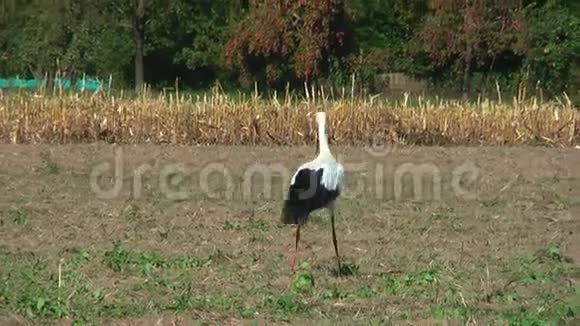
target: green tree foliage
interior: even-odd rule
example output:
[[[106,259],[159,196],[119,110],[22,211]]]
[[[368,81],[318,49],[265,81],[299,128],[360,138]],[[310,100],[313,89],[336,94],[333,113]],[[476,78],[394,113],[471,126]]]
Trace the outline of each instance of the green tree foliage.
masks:
[[[244,18],[236,28],[236,32],[226,45],[225,52],[226,63],[240,73],[240,84],[247,86],[254,80],[264,80],[272,87],[280,86],[286,82],[298,80],[312,81],[329,72],[329,63],[332,58],[344,58],[349,52],[350,40],[349,19],[342,1],[332,0],[253,0]]]
[[[527,34],[527,54],[523,67],[531,84],[539,83],[549,95],[557,95],[563,91],[567,91],[569,95],[580,97],[580,11],[572,12],[571,8],[580,9],[580,6],[573,6],[569,7],[563,4],[549,3],[543,7],[529,7],[529,30]]]
[[[471,80],[474,70],[492,70],[494,64],[505,58],[512,58],[522,56],[524,47],[522,38],[527,27],[524,10],[521,5],[514,1],[492,0],[433,0],[431,4],[432,13],[427,19],[417,34],[417,38],[424,46],[424,50],[428,53],[435,64],[449,69],[453,69],[462,76],[462,90],[464,99],[468,96],[471,85]]]
[[[87,0],[74,0],[52,1],[30,0],[19,2],[13,14],[8,18],[4,28],[0,33],[0,50],[3,54],[0,58],[0,68],[3,73],[41,78],[47,75],[51,77],[58,71],[69,77],[78,74],[86,73],[104,76],[111,75],[123,81],[122,66],[128,62],[127,56],[131,48],[126,45],[130,42],[111,21],[108,17],[100,14],[102,7],[98,6],[98,2]]]
[[[372,1],[358,0],[349,2],[349,7],[354,23],[354,38],[358,57],[356,70],[363,80],[368,80],[377,74],[387,72],[407,72],[418,76],[425,68],[418,62],[414,62],[410,54],[412,49],[410,42],[413,38],[415,31],[420,25],[427,12],[427,1],[389,0],[376,0]]]
[[[85,74],[103,79],[113,76],[114,86],[139,88],[142,80],[157,86],[172,86],[178,78],[181,88],[207,87],[216,80],[238,86],[251,86],[254,81],[273,87],[283,87],[287,82],[302,87],[302,81],[328,81],[336,85],[344,85],[350,82],[350,74],[356,73],[358,81],[370,87],[377,73],[401,72],[429,79],[436,85],[463,91],[464,97],[475,91],[482,92],[498,81],[503,90],[514,90],[522,84],[532,88],[539,84],[548,96],[560,95],[563,90],[580,100],[580,1],[565,0],[304,0],[4,0],[0,2],[0,77],[53,77],[58,72],[73,80]]]
[[[150,47],[149,62],[165,69],[158,69],[150,72],[151,79],[161,83],[164,81],[168,84],[173,82],[172,78],[178,75],[187,83],[199,87],[205,87],[215,79],[227,79],[226,69],[223,56],[225,43],[230,34],[231,27],[239,20],[242,5],[237,1],[224,0],[202,1],[174,0],[166,4],[163,11],[159,11],[151,19],[147,32],[151,37],[147,40]]]

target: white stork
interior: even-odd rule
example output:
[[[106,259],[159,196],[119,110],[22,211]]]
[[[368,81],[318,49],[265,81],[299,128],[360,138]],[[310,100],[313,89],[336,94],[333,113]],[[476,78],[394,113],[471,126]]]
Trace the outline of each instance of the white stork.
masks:
[[[332,238],[340,274],[341,268],[340,255],[339,257],[335,228],[335,202],[341,193],[344,171],[343,166],[335,160],[329,149],[326,133],[326,112],[316,112],[316,121],[318,125],[318,136],[319,154],[315,159],[300,166],[294,175],[291,180],[287,198],[285,200],[282,212],[282,222],[285,224],[297,224],[296,233],[295,251],[291,258],[290,264],[291,272],[295,273],[295,263],[298,252],[298,245],[300,237],[300,227],[306,223],[311,212],[324,208],[328,209],[330,212],[332,231]]]

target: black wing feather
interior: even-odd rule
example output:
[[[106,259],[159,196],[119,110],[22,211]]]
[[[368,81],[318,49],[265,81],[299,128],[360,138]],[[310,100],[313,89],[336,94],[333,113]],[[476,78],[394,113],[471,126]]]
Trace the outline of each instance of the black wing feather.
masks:
[[[290,186],[286,200],[285,200],[282,212],[282,222],[285,224],[304,224],[306,221],[310,212],[323,207],[338,196],[338,191],[329,191],[322,186],[321,181],[324,172],[322,168],[316,170],[306,168],[300,170],[296,175],[294,184]]]

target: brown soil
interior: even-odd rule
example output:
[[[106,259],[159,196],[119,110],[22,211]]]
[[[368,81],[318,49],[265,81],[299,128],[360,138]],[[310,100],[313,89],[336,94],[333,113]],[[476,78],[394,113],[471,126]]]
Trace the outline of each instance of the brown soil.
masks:
[[[25,224],[12,223],[7,214],[0,215],[0,253],[31,253],[54,260],[54,265],[72,249],[83,248],[102,255],[117,239],[128,248],[158,252],[168,257],[185,255],[203,257],[221,252],[224,259],[221,272],[211,269],[201,270],[194,284],[200,292],[222,287],[242,290],[262,286],[274,291],[286,290],[290,282],[287,257],[294,243],[293,228],[279,225],[280,209],[287,181],[298,165],[314,157],[314,149],[310,147],[279,148],[239,147],[119,146],[97,144],[56,146],[0,146],[0,213],[22,208],[30,213]],[[466,293],[491,292],[502,285],[501,264],[551,246],[559,246],[564,256],[580,264],[580,150],[531,147],[425,147],[399,148],[384,156],[374,156],[360,148],[333,148],[334,155],[345,164],[347,188],[338,205],[337,230],[341,255],[361,266],[359,278],[414,270],[435,261],[446,266],[449,273],[475,273],[471,284],[464,284]],[[301,232],[299,262],[308,261],[314,273],[323,274],[335,264],[328,216],[321,212]],[[91,173],[99,163],[114,162],[114,150],[122,148],[123,179],[122,190],[111,198],[100,198],[90,186]],[[422,198],[413,195],[413,178],[396,176],[410,163],[408,171],[419,172],[418,164],[425,164],[440,177],[440,200],[434,199],[433,181],[428,173],[422,182]],[[103,268],[95,260],[93,268],[85,271],[95,284],[111,291],[131,281]],[[160,186],[160,175],[175,163],[183,164],[183,183],[169,186],[174,191],[180,187],[188,193],[182,198],[167,198],[171,194]],[[287,179],[272,174],[271,191],[267,191],[260,175],[250,179],[251,169],[273,171],[276,163]],[[471,197],[461,197],[461,193],[453,188],[454,174],[463,170],[478,172],[472,184],[465,178],[459,182]],[[327,277],[320,286],[354,287],[358,281],[353,278],[342,279]],[[333,308],[334,313],[351,315],[364,308],[348,302]],[[140,188],[133,189],[135,171],[150,164]],[[111,189],[113,173],[109,170],[101,180],[101,189]],[[381,298],[365,303],[367,307],[385,307],[388,299]],[[402,194],[396,195],[397,185],[401,185]],[[250,180],[253,191],[243,184]]]

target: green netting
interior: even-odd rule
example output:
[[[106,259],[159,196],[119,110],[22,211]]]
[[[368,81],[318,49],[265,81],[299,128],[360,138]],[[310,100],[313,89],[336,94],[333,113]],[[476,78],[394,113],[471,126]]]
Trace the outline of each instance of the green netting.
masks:
[[[25,79],[17,78],[0,78],[0,89],[15,88],[19,88],[34,89],[40,86],[46,86],[46,80]],[[106,89],[107,85],[103,84],[99,81],[95,79],[78,79],[74,84],[74,89],[80,90],[84,90],[93,91],[98,89],[102,87]],[[64,89],[71,89],[72,85],[70,80],[55,78],[53,82],[54,87],[61,87]]]

